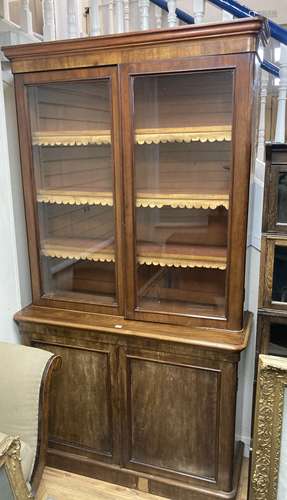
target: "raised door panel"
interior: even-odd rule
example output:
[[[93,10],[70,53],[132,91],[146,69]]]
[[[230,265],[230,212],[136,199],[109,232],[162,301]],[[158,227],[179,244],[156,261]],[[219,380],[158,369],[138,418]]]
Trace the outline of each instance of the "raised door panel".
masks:
[[[219,418],[219,398],[221,375],[220,370],[176,362],[164,361],[157,359],[148,359],[138,356],[128,356],[126,360],[126,373],[127,415],[126,429],[128,444],[126,463],[132,468],[134,463],[150,472],[160,470],[168,475],[187,476],[205,479],[210,482],[215,482],[217,477]]]
[[[111,353],[107,351],[91,350],[76,347],[74,348],[56,345],[47,345],[37,344],[36,346],[50,351],[61,356],[62,360],[62,368],[54,378],[52,382],[51,400],[49,420],[49,440],[51,448],[58,447],[65,448],[72,447],[80,453],[84,450],[108,459],[112,458],[114,454],[114,426],[116,417],[113,413],[112,392],[112,387],[114,380],[111,363]]]

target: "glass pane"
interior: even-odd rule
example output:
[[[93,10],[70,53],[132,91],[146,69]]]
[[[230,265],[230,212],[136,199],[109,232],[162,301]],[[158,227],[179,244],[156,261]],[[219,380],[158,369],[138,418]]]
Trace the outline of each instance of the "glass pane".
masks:
[[[270,328],[270,332],[269,345],[268,354],[287,357],[287,325],[285,324],[271,323]]]
[[[232,156],[231,135],[233,92],[233,76],[231,71],[218,71],[154,76],[142,76],[134,78],[135,122],[135,161],[137,292],[137,306],[147,310],[174,313],[224,316],[225,311],[225,289],[227,262],[228,218]]]
[[[287,172],[282,172],[279,174],[278,185],[278,222],[281,223],[287,223]]]
[[[94,80],[96,81],[49,84],[29,88],[29,100],[33,146],[34,171],[38,209],[42,283],[42,291],[44,296],[106,304],[115,304],[115,268],[113,178],[111,135],[111,118],[110,85],[109,80]]]
[[[273,282],[272,295],[272,301],[287,302],[287,246],[283,246],[275,245],[274,260]]]

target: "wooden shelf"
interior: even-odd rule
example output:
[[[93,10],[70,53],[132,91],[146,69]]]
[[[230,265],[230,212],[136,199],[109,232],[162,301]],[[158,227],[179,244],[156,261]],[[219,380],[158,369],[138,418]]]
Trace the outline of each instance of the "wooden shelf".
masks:
[[[226,247],[210,247],[169,244],[162,246],[145,242],[139,242],[137,248],[138,253],[137,260],[138,264],[155,265],[163,267],[188,267],[193,268],[195,267],[226,270]],[[115,258],[112,240],[105,241],[81,239],[57,238],[51,238],[42,242],[41,249],[41,254],[48,257],[52,257],[68,259],[97,261],[104,262],[114,262]]]
[[[223,194],[179,193],[163,193],[137,192],[136,206],[139,207],[161,208],[165,206],[176,208],[215,209],[220,206],[229,209],[229,194]],[[113,206],[113,196],[111,192],[100,192],[85,190],[80,191],[64,189],[43,189],[37,191],[37,202],[44,203],[70,205],[92,205]]]
[[[137,247],[137,262],[140,264],[151,265],[163,267],[171,267],[196,268],[194,267],[225,270],[227,261],[227,249],[223,247],[181,245],[177,244],[167,244],[163,246],[145,242],[138,242]]]
[[[113,242],[112,240],[101,241],[84,239],[66,238],[51,238],[41,242],[41,254],[48,257],[53,257],[65,259],[85,260],[105,262],[114,262],[115,260]]]
[[[138,192],[136,200],[136,206],[139,207],[161,208],[167,206],[172,208],[205,209],[215,209],[221,205],[227,209],[229,208],[229,194],[227,193],[215,194],[191,193],[172,193]]]
[[[223,125],[218,126],[191,127],[175,128],[165,128],[143,129],[136,129],[136,143],[140,145],[147,144],[172,143],[183,143],[200,142],[231,141],[231,126]]]
[[[109,206],[113,206],[113,197],[112,192],[101,192],[85,190],[80,190],[80,191],[60,188],[62,189],[42,189],[37,191],[37,201],[41,203],[55,204],[72,205],[94,205]]]
[[[32,144],[39,146],[85,146],[93,144],[98,145],[111,144],[111,132],[108,130],[94,130],[86,131],[83,130],[79,131],[42,131],[34,132],[32,138]]]
[[[136,129],[135,142],[140,145],[147,144],[172,143],[210,142],[231,141],[231,126],[221,125],[218,126],[171,128]],[[44,146],[84,146],[94,144],[96,145],[111,144],[111,132],[108,130],[84,130],[79,131],[39,131],[33,133],[32,141],[33,145]]]

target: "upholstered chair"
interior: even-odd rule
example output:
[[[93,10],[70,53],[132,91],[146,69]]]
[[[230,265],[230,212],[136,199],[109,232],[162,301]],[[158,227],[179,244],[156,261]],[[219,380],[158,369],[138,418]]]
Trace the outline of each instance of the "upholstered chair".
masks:
[[[50,384],[53,371],[61,365],[60,357],[41,349],[14,344],[0,342],[0,499],[4,498],[9,483],[14,495],[10,498],[22,500],[33,496],[37,489],[42,476],[46,455],[48,436],[48,404]],[[24,496],[23,483],[26,488],[26,496]],[[18,492],[19,488],[23,491],[20,497]]]

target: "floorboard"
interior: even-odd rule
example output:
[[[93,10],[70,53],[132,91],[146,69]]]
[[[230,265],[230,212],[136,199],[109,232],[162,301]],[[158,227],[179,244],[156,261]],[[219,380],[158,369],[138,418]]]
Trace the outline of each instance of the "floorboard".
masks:
[[[38,492],[36,500],[163,500],[163,497],[156,496],[97,480],[47,467],[46,466]],[[243,465],[238,496],[236,500],[247,500],[248,459],[245,459]]]

